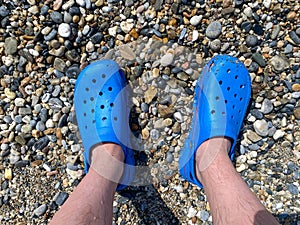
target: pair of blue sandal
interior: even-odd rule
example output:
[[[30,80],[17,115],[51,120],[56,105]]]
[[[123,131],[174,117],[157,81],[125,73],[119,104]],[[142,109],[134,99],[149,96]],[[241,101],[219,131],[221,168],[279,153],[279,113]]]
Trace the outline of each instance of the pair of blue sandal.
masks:
[[[196,177],[195,168],[195,153],[198,147],[205,141],[214,137],[223,136],[232,139],[232,146],[228,156],[232,160],[234,156],[234,148],[250,98],[251,88],[251,81],[247,70],[239,60],[233,57],[226,55],[218,55],[209,61],[203,69],[196,86],[193,108],[193,117],[189,136],[186,138],[179,161],[179,169],[181,176],[197,186],[202,187],[202,185]],[[101,60],[93,63],[86,67],[80,74],[77,80],[74,96],[74,101],[79,130],[81,135],[84,149],[84,154],[85,172],[88,172],[90,165],[90,155],[92,147],[99,143],[104,143],[108,142],[115,143],[121,146],[123,150],[125,158],[125,163],[123,175],[116,191],[122,190],[132,182],[134,175],[134,155],[130,143],[129,112],[128,99],[124,74],[117,64],[111,60]]]

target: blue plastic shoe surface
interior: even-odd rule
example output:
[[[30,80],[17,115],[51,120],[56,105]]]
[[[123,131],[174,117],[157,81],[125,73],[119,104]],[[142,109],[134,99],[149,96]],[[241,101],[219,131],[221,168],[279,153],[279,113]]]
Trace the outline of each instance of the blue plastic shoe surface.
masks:
[[[76,116],[81,137],[84,149],[84,156],[85,172],[87,173],[91,164],[90,157],[92,147],[100,143],[110,142],[120,145],[123,150],[125,158],[125,165],[123,175],[117,189],[118,191],[128,186],[132,181],[134,174],[134,163],[135,163],[133,151],[130,146],[130,136],[131,132],[129,126],[128,92],[126,86],[126,81],[123,72],[117,64],[117,63],[111,60],[103,60],[94,62],[89,65],[80,73],[75,86],[74,101]]]
[[[205,141],[214,137],[226,137],[232,140],[232,146],[229,153],[230,160],[234,159],[234,149],[250,99],[251,91],[251,80],[248,72],[243,63],[236,58],[226,55],[218,55],[211,59],[204,68],[196,84],[193,108],[193,117],[189,134],[185,141],[179,161],[179,172],[184,178],[202,188],[203,186],[196,177],[195,166],[195,154],[198,147]]]

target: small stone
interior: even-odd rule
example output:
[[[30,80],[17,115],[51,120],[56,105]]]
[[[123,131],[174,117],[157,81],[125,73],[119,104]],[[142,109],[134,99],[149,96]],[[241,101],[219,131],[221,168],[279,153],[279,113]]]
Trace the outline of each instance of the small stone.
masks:
[[[55,58],[54,63],[54,68],[61,72],[66,72],[67,68],[67,66],[64,60],[60,58]]]
[[[263,3],[263,4],[268,10],[270,8],[272,1],[273,0],[264,0]]]
[[[123,46],[119,46],[121,56],[125,59],[130,60],[134,60],[136,59],[136,55],[134,51],[127,45],[121,45]]]
[[[217,39],[213,40],[210,44],[210,47],[213,51],[218,52],[221,48],[222,43],[221,42],[219,39]]]
[[[130,32],[134,25],[132,22],[122,21],[120,24],[121,29],[125,34],[126,32],[126,34]]]
[[[45,213],[47,209],[47,205],[45,204],[40,205],[39,207],[35,209],[33,213],[37,216],[41,216]]]
[[[260,53],[257,52],[253,54],[252,57],[254,61],[258,63],[259,66],[264,67],[266,66],[266,63],[263,57]]]
[[[174,116],[175,120],[179,122],[180,123],[184,122],[183,121],[183,118],[180,112],[175,112],[173,116]]]
[[[5,17],[9,15],[10,11],[11,10],[8,10],[6,6],[2,5],[0,7],[0,15],[1,17]]]
[[[247,130],[247,138],[253,142],[255,143],[256,142],[260,141],[262,138],[254,132],[251,130]]]
[[[274,140],[277,140],[285,135],[285,132],[281,130],[276,130],[276,131],[273,136]]]
[[[204,221],[207,221],[209,219],[210,215],[207,211],[201,211],[200,214],[200,219]]]
[[[173,54],[169,53],[166,53],[160,60],[161,65],[164,66],[168,66],[172,64],[174,58]]]
[[[199,36],[199,34],[198,30],[193,30],[192,37],[192,42],[196,42],[194,41],[198,40]]]
[[[62,14],[56,11],[52,12],[50,15],[50,19],[51,17],[52,21],[58,24],[61,24],[63,22],[63,18]]]
[[[8,88],[5,88],[4,91],[5,96],[10,99],[12,100],[16,98],[16,93],[12,91]]]
[[[246,38],[246,45],[249,47],[255,47],[258,41],[258,39],[256,35],[248,35]]]
[[[155,129],[152,129],[150,132],[150,136],[152,140],[157,140],[159,137],[159,131]]]
[[[291,31],[289,35],[292,40],[297,44],[299,45],[300,43],[300,38],[296,33],[295,31]]]
[[[17,48],[18,44],[16,38],[13,37],[9,37],[5,39],[5,46],[4,44],[6,54],[11,55],[12,55],[17,52]]]
[[[63,205],[63,203],[67,200],[68,196],[69,195],[65,192],[60,192],[55,200],[55,203],[59,206]]]
[[[238,167],[236,169],[238,173],[239,171],[239,173],[245,170],[246,169],[246,165],[244,163],[242,164]]]
[[[272,58],[271,57],[270,63],[272,67],[275,71],[276,72],[281,72],[289,67],[289,62],[287,58],[283,56],[279,55],[277,55]]]
[[[149,138],[150,134],[149,130],[146,128],[144,128],[141,133],[142,135],[142,139],[144,139],[145,140]]]
[[[294,11],[290,11],[287,15],[286,17],[288,21],[289,19],[291,21],[295,19],[297,15]]]
[[[299,193],[298,187],[296,185],[292,184],[287,184],[287,189],[290,193],[294,195],[298,195]]]
[[[264,137],[268,135],[268,123],[264,120],[256,120],[253,125],[256,133],[259,135]]]
[[[158,91],[157,92],[157,88],[150,86],[152,87],[149,87],[147,91],[146,91],[144,96],[145,100],[145,101],[147,104],[151,103],[151,102],[156,95]]]
[[[252,18],[253,16],[253,12],[251,8],[250,7],[246,7],[243,12],[248,18]]]
[[[281,28],[279,24],[275,24],[277,25],[274,25],[272,32],[270,37],[271,37],[272,40],[275,40],[277,37],[279,33]]]
[[[195,208],[191,207],[190,207],[188,211],[187,217],[190,218],[195,217],[197,213],[197,210]]]
[[[300,107],[294,109],[294,113],[293,113],[296,119],[300,119]]]
[[[262,104],[261,111],[263,114],[267,114],[271,112],[273,110],[273,106],[272,102],[268,99],[264,99],[263,103]]]
[[[284,49],[284,53],[287,54],[291,53],[293,50],[293,46],[291,44],[287,44],[285,48]]]
[[[207,28],[205,33],[208,38],[214,39],[218,37],[221,33],[222,29],[222,26],[220,22],[218,21],[213,21],[212,24],[211,22]]]
[[[63,23],[59,25],[58,30],[58,34],[62,37],[68,38],[71,34],[71,29],[70,25],[66,23]]]
[[[12,179],[12,169],[10,168],[6,168],[4,173],[4,177],[5,179],[10,180]]]
[[[194,16],[190,19],[190,24],[194,26],[196,26],[201,22],[202,18],[202,16],[196,16],[198,15]]]

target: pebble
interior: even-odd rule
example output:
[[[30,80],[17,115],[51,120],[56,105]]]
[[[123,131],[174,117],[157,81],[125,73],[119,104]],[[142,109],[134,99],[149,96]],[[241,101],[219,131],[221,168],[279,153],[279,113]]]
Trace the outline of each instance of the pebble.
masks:
[[[41,216],[44,215],[47,209],[47,205],[45,204],[43,204],[41,205],[32,212],[37,216]]]
[[[174,116],[175,120],[179,122],[180,123],[184,122],[182,114],[179,112],[175,112],[173,116]]]
[[[299,194],[299,190],[298,190],[297,186],[296,186],[293,184],[287,184],[287,190],[293,195],[298,195]]]
[[[255,131],[257,134],[264,137],[268,135],[268,123],[264,120],[256,120],[253,124]]]
[[[203,211],[200,212],[200,219],[203,221],[207,221],[208,220],[210,216],[209,212],[203,210]]]
[[[161,65],[164,66],[168,66],[172,64],[174,59],[174,58],[173,54],[169,53],[166,53],[160,60]]]
[[[56,198],[55,201],[56,205],[60,206],[64,204],[64,203],[67,199],[69,195],[65,192],[60,192]]]
[[[10,168],[6,168],[4,172],[4,178],[8,180],[11,180],[12,178],[12,169]]]
[[[69,24],[65,23],[61,23],[58,28],[58,34],[62,37],[68,38],[71,34],[71,28]]]
[[[275,71],[276,72],[280,73],[281,72],[287,68],[289,67],[289,63],[287,59],[284,56],[278,55],[275,56],[270,59],[270,64]]]
[[[12,37],[9,37],[5,39],[5,50],[6,54],[11,55],[15,54],[17,52],[17,48],[18,44],[16,38]]]
[[[276,130],[276,131],[273,135],[273,139],[276,140],[277,140],[285,135],[285,132],[281,130]]]
[[[300,43],[300,38],[296,33],[295,31],[291,31],[289,35],[292,40],[297,44],[299,45]]]
[[[195,208],[191,207],[188,209],[187,217],[190,218],[195,217],[197,213],[197,210]]]
[[[248,35],[246,38],[246,45],[249,47],[255,47],[257,45],[258,41],[258,39],[256,35]]]
[[[218,52],[221,48],[222,43],[221,42],[219,39],[217,39],[213,40],[210,44],[210,47],[213,51]]]
[[[157,140],[158,139],[160,135],[158,130],[154,129],[153,128],[150,132],[150,136],[152,140]]]
[[[211,22],[207,28],[205,33],[208,38],[213,39],[217,38],[221,33],[222,27],[221,23],[218,21],[213,21],[212,24]]]
[[[196,26],[201,22],[202,18],[202,16],[198,16],[196,15],[192,17],[191,16],[190,23],[191,25]]]
[[[263,114],[267,114],[271,112],[272,112],[273,108],[273,104],[270,100],[266,98],[265,100],[264,98],[264,100],[261,107],[261,111]]]

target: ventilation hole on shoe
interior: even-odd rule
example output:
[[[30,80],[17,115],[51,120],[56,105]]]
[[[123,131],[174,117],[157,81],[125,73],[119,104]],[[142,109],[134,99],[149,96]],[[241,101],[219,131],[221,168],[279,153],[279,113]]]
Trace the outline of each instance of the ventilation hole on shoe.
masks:
[[[220,98],[219,96],[216,96],[216,97],[217,102]]]
[[[94,97],[91,97],[90,100],[93,101],[94,101]]]
[[[94,113],[96,111],[93,109],[91,109],[91,113]]]
[[[225,115],[225,112],[222,112],[222,115]]]
[[[85,100],[82,102],[85,104],[88,102]]]
[[[117,121],[117,117],[114,117],[114,121]]]
[[[92,123],[95,123],[96,121],[97,120],[93,120]]]
[[[234,98],[238,97],[237,96],[237,94],[234,94]]]
[[[240,110],[237,112],[241,113],[241,110]]]
[[[234,118],[232,114],[231,119],[233,119]]]
[[[211,114],[215,114],[215,110],[211,110]]]
[[[210,70],[213,66],[214,64],[214,62],[213,60],[209,67]]]
[[[93,79],[92,82],[95,83],[96,83],[96,79]]]
[[[229,103],[227,102],[229,101],[225,100],[225,104]]]
[[[90,91],[89,90],[88,86],[87,88],[85,88],[86,91]]]
[[[111,91],[112,91],[112,87],[109,87],[108,90]]]
[[[86,113],[82,114],[84,115],[85,118],[87,114]]]
[[[103,109],[106,107],[103,105],[101,105],[100,108]]]
[[[113,107],[114,105],[114,103],[110,103],[110,106]]]
[[[102,74],[102,78],[105,78],[107,76],[104,74]]]
[[[85,129],[89,128],[87,127],[89,126],[85,126]]]
[[[244,99],[241,97],[240,100],[241,101]]]
[[[241,89],[245,87],[244,85],[240,85],[240,87]]]
[[[237,120],[236,124],[237,126],[239,122]]]
[[[222,85],[222,80],[221,81],[220,79],[219,84]]]
[[[233,105],[232,107],[234,110],[235,106],[235,105]]]
[[[221,66],[224,66],[226,64],[222,63]]]
[[[105,117],[102,118],[103,122],[104,121],[108,119]]]
[[[236,80],[238,77],[238,75],[236,75],[235,78]]]
[[[227,87],[227,91],[230,91],[230,87]]]
[[[230,73],[232,71],[229,69],[227,69],[227,73]]]
[[[103,92],[99,92],[99,95],[102,96],[103,94]]]

